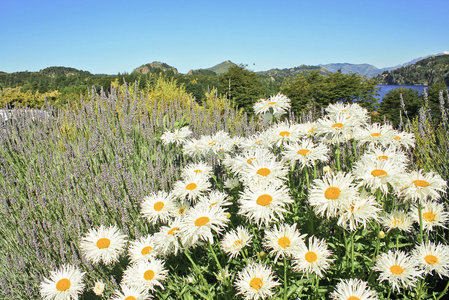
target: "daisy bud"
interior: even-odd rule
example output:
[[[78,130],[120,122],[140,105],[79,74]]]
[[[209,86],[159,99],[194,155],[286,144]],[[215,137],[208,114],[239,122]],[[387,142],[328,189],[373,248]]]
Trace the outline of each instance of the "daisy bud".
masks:
[[[101,296],[103,293],[105,286],[105,284],[100,280],[101,281],[96,281],[94,287],[93,286],[93,291],[97,296]]]
[[[386,238],[385,237],[386,235],[384,231],[379,231],[378,236],[380,239]]]

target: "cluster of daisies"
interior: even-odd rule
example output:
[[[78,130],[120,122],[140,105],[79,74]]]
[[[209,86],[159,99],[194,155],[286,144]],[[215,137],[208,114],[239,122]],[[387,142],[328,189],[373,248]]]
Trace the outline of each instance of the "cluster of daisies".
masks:
[[[182,179],[174,183],[171,191],[156,191],[145,197],[141,203],[141,214],[156,230],[151,234],[129,242],[116,226],[93,228],[81,238],[79,246],[85,258],[95,264],[114,264],[126,251],[131,263],[124,272],[120,288],[111,299],[147,299],[158,289],[164,289],[163,284],[169,274],[164,259],[171,255],[178,255],[193,247],[210,248],[218,242],[222,251],[232,259],[242,256],[248,266],[236,272],[234,287],[246,299],[263,299],[274,295],[277,286],[281,285],[270,265],[257,262],[247,254],[248,247],[257,239],[276,264],[279,260],[290,261],[292,270],[307,278],[323,277],[336,259],[326,239],[310,234],[303,234],[300,230],[302,224],[288,223],[288,214],[302,214],[307,208],[298,207],[298,201],[289,188],[288,176],[298,176],[331,162],[340,159],[341,146],[353,142],[355,154],[359,148],[364,150],[350,171],[342,172],[339,160],[335,171],[326,166],[322,177],[313,179],[307,191],[309,208],[319,217],[333,219],[345,230],[354,232],[372,223],[385,228],[388,232],[398,230],[410,232],[417,222],[426,233],[446,225],[449,216],[440,200],[446,189],[446,182],[436,173],[410,169],[410,163],[404,150],[414,147],[414,135],[394,130],[390,125],[368,124],[368,112],[356,104],[334,104],[326,108],[327,115],[317,121],[299,124],[279,120],[290,110],[290,100],[281,94],[255,102],[254,111],[272,125],[267,130],[248,137],[231,137],[228,133],[220,131],[212,135],[195,138],[187,127],[163,133],[161,140],[166,145],[176,145],[193,161],[182,168]],[[395,249],[379,255],[373,270],[379,272],[379,281],[388,281],[394,290],[414,287],[425,274],[435,273],[449,278],[449,246],[427,240],[421,241],[408,253]],[[74,266],[67,265],[53,272],[41,284],[41,294],[46,299],[76,299],[85,288],[83,281],[84,273]],[[376,292],[363,279],[341,279],[329,296],[334,299],[377,299]],[[216,157],[226,173],[218,177],[204,158]],[[231,224],[231,211],[236,212],[237,219],[245,220],[244,224]],[[214,178],[226,178],[221,185],[214,184]],[[98,284],[95,291],[100,295],[103,291],[104,285]],[[385,201],[393,196],[397,201]]]

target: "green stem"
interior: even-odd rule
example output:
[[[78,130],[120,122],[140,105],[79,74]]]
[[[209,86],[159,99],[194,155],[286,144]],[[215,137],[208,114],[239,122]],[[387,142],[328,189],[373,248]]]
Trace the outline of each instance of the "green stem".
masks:
[[[340,154],[340,144],[338,143],[337,145],[336,156],[337,170],[340,171],[341,171],[340,156],[341,152]]]
[[[191,257],[188,251],[184,251],[184,252],[186,256],[192,264],[194,268],[201,280],[203,284],[203,289],[209,291],[208,285],[207,282],[202,274],[201,270]]]
[[[285,257],[283,258],[284,266],[284,300],[288,299],[287,298],[288,289],[287,268],[287,262]]]
[[[356,232],[355,231],[352,235],[351,233],[351,274],[354,274],[354,237]]]
[[[219,261],[217,256],[216,255],[215,251],[213,249],[212,245],[209,240],[209,247],[216,262],[220,272],[221,272],[222,275],[224,280],[224,284],[227,285],[227,276],[226,276],[224,271]]]
[[[423,284],[422,279],[420,279],[418,283],[418,285],[417,298],[416,298],[417,300],[421,299],[422,288]]]
[[[422,243],[423,239],[423,226],[422,213],[422,209],[421,204],[418,200],[418,208],[419,218],[419,222],[420,232],[419,239]]]

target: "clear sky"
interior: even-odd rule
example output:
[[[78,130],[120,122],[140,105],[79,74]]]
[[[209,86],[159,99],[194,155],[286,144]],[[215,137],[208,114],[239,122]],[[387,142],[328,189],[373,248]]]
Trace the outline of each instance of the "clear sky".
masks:
[[[154,61],[162,61],[177,68],[183,74],[192,69],[207,68],[228,59],[236,63],[247,64],[249,69],[257,71],[298,66],[302,64],[311,65],[339,62],[368,63],[380,68],[404,63],[415,58],[449,50],[449,0],[328,0],[252,1],[236,0],[179,1],[171,0],[148,1],[80,0],[0,0],[0,71],[11,72],[28,70],[35,71],[51,66],[66,66],[97,73],[115,74],[119,72],[130,72],[140,65]]]

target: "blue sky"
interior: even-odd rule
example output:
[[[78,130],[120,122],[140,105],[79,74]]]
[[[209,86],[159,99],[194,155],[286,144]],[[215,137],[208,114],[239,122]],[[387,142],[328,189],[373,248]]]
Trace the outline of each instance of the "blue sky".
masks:
[[[140,65],[154,61],[163,61],[185,73],[191,69],[206,68],[228,59],[236,63],[247,64],[249,69],[257,71],[273,68],[287,68],[303,64],[312,65],[336,62],[367,63],[380,67],[394,66],[418,57],[449,50],[449,0],[416,1],[412,0],[364,0],[252,1],[193,1],[148,1],[80,0],[74,1],[38,0],[0,0],[0,71],[12,72],[28,70],[35,71],[51,66],[66,66],[98,73],[115,74],[119,72],[130,72]]]

